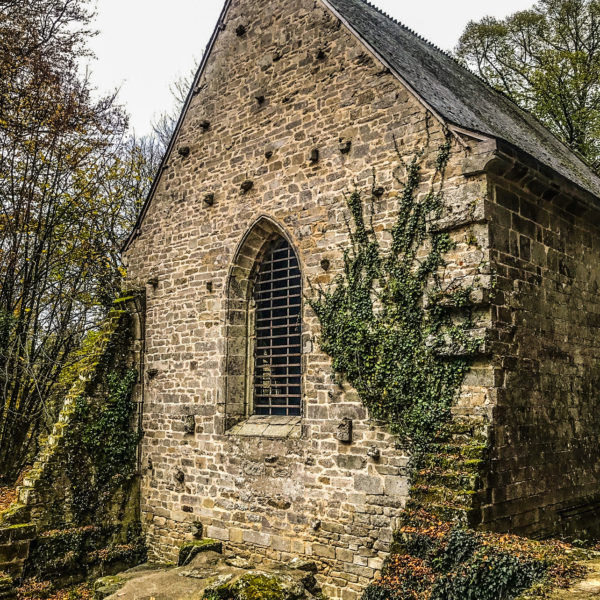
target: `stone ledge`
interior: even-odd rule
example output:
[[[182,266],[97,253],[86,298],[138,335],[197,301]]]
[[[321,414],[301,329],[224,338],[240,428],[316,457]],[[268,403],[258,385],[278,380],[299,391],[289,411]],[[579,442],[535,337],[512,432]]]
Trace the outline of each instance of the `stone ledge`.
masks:
[[[301,427],[302,417],[297,416],[253,415],[246,420],[236,425],[226,432],[226,435],[246,437],[285,438],[300,438],[302,429]]]

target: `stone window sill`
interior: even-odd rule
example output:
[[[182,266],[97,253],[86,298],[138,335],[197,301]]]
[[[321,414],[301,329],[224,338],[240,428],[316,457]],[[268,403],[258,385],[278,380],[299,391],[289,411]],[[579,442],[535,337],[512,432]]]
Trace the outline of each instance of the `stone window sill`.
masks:
[[[226,432],[232,436],[274,438],[301,438],[301,424],[302,418],[298,416],[278,416],[270,415],[266,416],[260,415],[253,415],[246,420],[234,426]]]

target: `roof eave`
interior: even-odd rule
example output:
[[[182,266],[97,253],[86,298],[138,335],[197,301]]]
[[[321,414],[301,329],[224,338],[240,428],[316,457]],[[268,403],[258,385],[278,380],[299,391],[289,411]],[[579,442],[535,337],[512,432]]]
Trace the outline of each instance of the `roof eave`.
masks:
[[[497,147],[495,153],[497,158],[505,162],[518,163],[530,171],[538,181],[544,182],[548,189],[554,189],[559,193],[581,202],[596,211],[600,210],[600,198],[581,184],[575,182],[517,146],[501,138],[496,138]],[[486,170],[491,171],[491,160]]]

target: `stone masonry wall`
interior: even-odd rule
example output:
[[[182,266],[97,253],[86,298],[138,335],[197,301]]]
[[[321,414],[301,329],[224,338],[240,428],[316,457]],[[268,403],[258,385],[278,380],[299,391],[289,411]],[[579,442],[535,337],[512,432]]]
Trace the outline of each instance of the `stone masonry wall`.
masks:
[[[489,209],[492,238],[492,264],[497,273],[497,292],[493,302],[493,351],[497,384],[497,406],[494,412],[494,438],[491,471],[487,479],[488,505],[484,510],[484,521],[493,529],[541,536],[562,534],[580,537],[586,533],[598,536],[600,521],[600,402],[600,210],[577,198],[576,190],[558,186],[558,181],[548,181],[521,166],[506,164],[491,175]]]
[[[257,435],[237,435],[226,426],[227,402],[242,403],[241,399],[227,398],[228,277],[246,233],[279,227],[295,248],[301,265],[305,292],[310,293],[310,284],[328,284],[342,266],[342,248],[348,239],[344,193],[357,187],[370,195],[374,170],[385,193],[375,201],[374,227],[383,237],[395,219],[393,193],[400,188],[397,150],[407,159],[430,138],[430,149],[424,158],[425,173],[433,173],[436,154],[444,139],[442,127],[379,62],[319,3],[311,0],[233,1],[139,234],[126,253],[131,287],[147,286],[142,508],[150,551],[158,558],[175,559],[180,544],[191,537],[193,522],[201,521],[206,534],[258,559],[281,561],[298,554],[318,561],[324,592],[353,599],[373,578],[388,550],[395,519],[408,496],[407,455],[381,425],[371,422],[355,392],[333,383],[329,359],[318,350],[318,322],[305,303],[303,310],[303,416],[297,427],[282,427],[276,419],[249,429]],[[482,214],[487,183],[482,173],[463,176],[463,161],[479,150],[455,139],[444,185],[449,209],[442,220],[458,243],[448,263],[448,274],[484,286],[489,278],[488,229]],[[455,411],[458,417],[486,420],[491,403],[492,373],[484,360],[468,375]],[[353,419],[353,443],[339,442],[334,435],[343,418]],[[246,194],[240,188],[244,180],[253,182]],[[483,306],[480,315],[483,327],[489,314]],[[331,262],[329,270],[321,268],[323,258]],[[203,200],[214,193],[212,205]]]

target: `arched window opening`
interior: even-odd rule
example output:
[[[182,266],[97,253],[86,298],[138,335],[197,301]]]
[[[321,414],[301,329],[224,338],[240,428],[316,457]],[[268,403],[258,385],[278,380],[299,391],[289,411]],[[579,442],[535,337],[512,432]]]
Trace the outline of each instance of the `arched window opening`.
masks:
[[[255,282],[253,295],[255,311],[253,413],[259,415],[276,415],[297,416],[301,415],[301,275],[297,258],[290,244],[282,237],[278,237],[270,243],[260,265]]]

